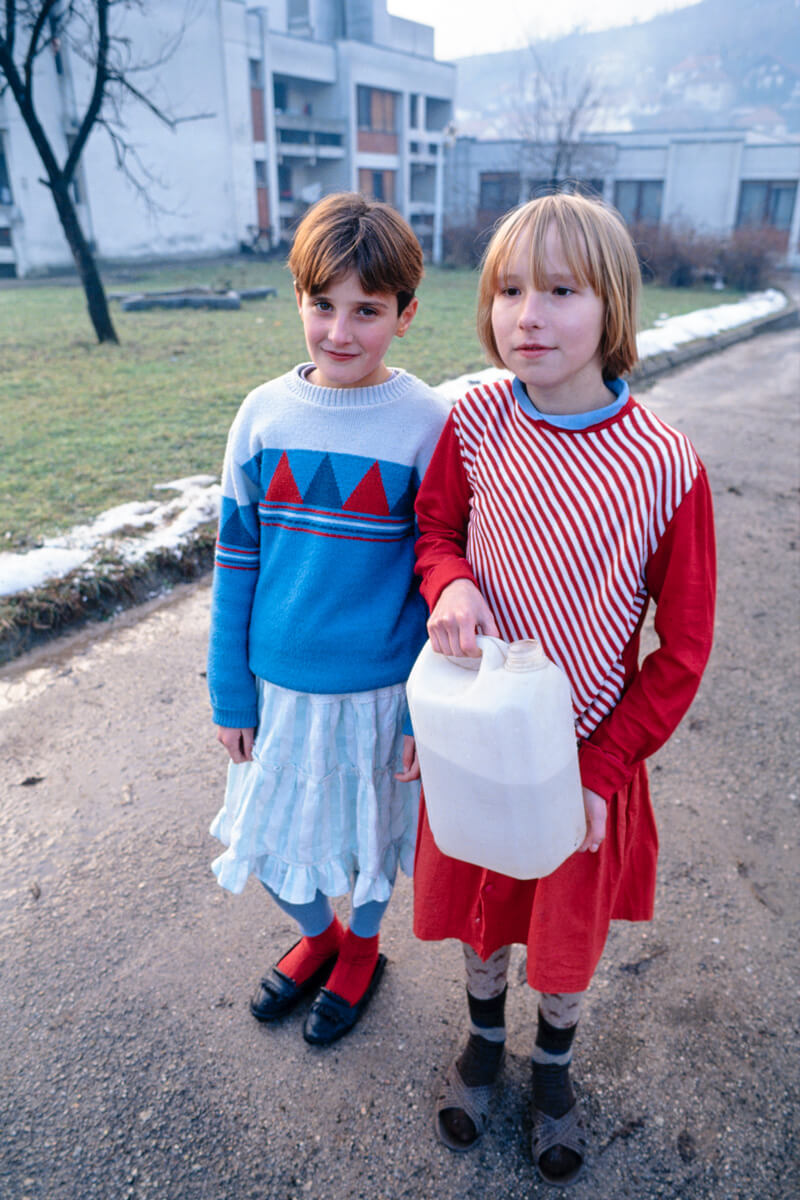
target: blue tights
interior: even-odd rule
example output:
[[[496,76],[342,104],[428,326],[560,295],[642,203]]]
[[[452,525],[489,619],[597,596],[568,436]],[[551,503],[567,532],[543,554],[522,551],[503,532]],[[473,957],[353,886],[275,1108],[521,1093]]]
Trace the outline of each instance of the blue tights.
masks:
[[[282,899],[264,884],[266,890],[280,908],[297,922],[303,935],[309,937],[317,936],[326,930],[332,922],[334,915],[329,898],[318,890],[313,900],[305,904],[293,904]],[[349,924],[350,930],[358,937],[369,938],[378,934],[383,916],[390,901],[383,902],[373,901],[353,908]]]

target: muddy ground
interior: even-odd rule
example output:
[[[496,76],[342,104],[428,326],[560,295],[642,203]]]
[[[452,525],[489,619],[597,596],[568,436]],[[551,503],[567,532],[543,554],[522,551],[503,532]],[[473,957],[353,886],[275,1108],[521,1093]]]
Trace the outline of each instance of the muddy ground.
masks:
[[[5,1200],[301,1200],[505,1200],[554,1194],[537,1182],[529,1161],[529,1058],[535,1027],[535,998],[523,982],[522,950],[515,951],[510,992],[508,1058],[487,1136],[473,1153],[455,1157],[432,1139],[431,1103],[440,1075],[463,1038],[464,1006],[460,948],[420,943],[410,933],[411,884],[401,881],[383,927],[390,968],[366,1018],[350,1037],[330,1050],[313,1050],[301,1040],[301,1013],[274,1029],[257,1025],[246,1009],[256,977],[294,937],[289,923],[251,882],[240,898],[222,893],[208,870],[215,847],[206,832],[223,788],[224,756],[212,737],[203,677],[209,594],[207,580],[109,624],[63,640],[0,671],[0,1046],[0,1196]],[[666,377],[646,394],[648,404],[691,435],[711,474],[718,520],[720,587],[717,645],[702,690],[679,732],[652,764],[662,846],[656,920],[649,926],[616,926],[590,994],[576,1045],[575,1074],[592,1144],[590,1167],[573,1197],[679,1197],[683,1200],[788,1200],[800,1195],[797,1161],[798,997],[797,807],[798,529],[800,347],[793,331],[764,335]]]

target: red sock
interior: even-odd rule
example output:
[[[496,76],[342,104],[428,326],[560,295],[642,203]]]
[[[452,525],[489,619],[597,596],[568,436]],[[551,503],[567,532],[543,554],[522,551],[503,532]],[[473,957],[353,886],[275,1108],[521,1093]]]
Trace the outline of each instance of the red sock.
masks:
[[[363,938],[356,935],[348,928],[344,934],[336,964],[326,986],[331,991],[344,999],[348,1004],[353,1005],[359,1001],[369,985],[378,957],[379,935]]]
[[[297,984],[302,984],[338,950],[344,936],[344,930],[337,916],[333,920],[327,929],[320,934],[312,937],[305,937],[277,963],[277,968]]]

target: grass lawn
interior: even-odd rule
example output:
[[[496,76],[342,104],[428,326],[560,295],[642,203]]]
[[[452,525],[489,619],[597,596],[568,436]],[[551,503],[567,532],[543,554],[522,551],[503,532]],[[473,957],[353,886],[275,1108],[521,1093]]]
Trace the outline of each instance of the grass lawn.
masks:
[[[194,284],[278,287],[278,298],[248,302],[238,311],[175,310],[125,314],[112,302],[112,313],[121,345],[97,346],[88,318],[83,293],[79,286],[37,285],[0,288],[0,443],[0,549],[30,547],[43,537],[89,519],[114,504],[151,498],[153,485],[190,474],[219,472],[227,431],[242,397],[253,387],[307,357],[288,272],[278,263],[234,259],[221,263],[110,273],[106,281],[109,291],[155,290]],[[473,328],[477,275],[469,270],[429,269],[420,291],[420,311],[409,332],[388,359],[434,384],[485,365]],[[737,298],[733,293],[647,288],[641,326],[646,329],[661,312],[673,315]]]

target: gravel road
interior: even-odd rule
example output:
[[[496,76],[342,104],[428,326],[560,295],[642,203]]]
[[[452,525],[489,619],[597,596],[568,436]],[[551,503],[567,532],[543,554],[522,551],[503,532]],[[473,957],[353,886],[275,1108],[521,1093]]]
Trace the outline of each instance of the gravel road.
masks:
[[[259,1027],[246,1010],[253,983],[294,934],[253,883],[236,899],[220,891],[208,870],[215,846],[206,831],[223,789],[224,757],[212,738],[203,674],[210,588],[204,580],[119,620],[50,646],[0,671],[0,963],[0,1197],[4,1200],[479,1200],[508,1200],[554,1194],[536,1181],[529,1159],[529,1057],[535,1029],[535,998],[523,982],[522,950],[513,959],[507,1062],[487,1135],[474,1153],[455,1157],[432,1139],[431,1103],[440,1075],[463,1038],[464,1006],[460,948],[417,943],[410,932],[411,884],[403,879],[385,921],[386,978],[361,1026],[336,1048],[315,1051],[302,1042],[299,1013],[277,1028]],[[797,1163],[797,858],[798,500],[800,348],[796,331],[763,335],[662,379],[645,397],[654,410],[689,433],[710,470],[718,520],[721,583],[716,651],[700,694],[675,738],[652,764],[662,843],[657,915],[651,926],[616,926],[591,991],[577,1041],[575,1073],[592,1143],[590,1170],[570,1194],[580,1198],[679,1197],[683,1200],[794,1200],[800,1193]]]

